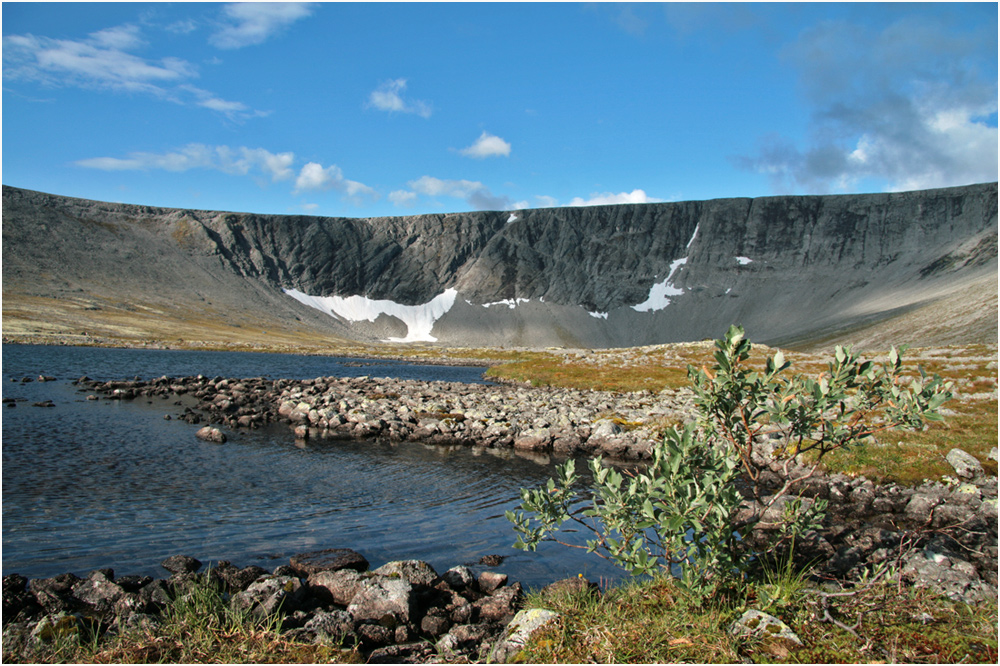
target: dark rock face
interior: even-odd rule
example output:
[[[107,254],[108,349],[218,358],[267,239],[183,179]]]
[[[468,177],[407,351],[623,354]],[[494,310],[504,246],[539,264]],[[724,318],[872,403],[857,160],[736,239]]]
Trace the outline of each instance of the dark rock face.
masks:
[[[778,197],[516,211],[513,223],[509,211],[362,219],[325,218],[167,209],[93,202],[3,187],[4,288],[40,294],[59,289],[43,275],[53,271],[82,285],[111,280],[107,289],[169,295],[173,300],[191,299],[191,283],[227,308],[257,308],[320,322],[320,315],[280,292],[291,288],[315,296],[361,296],[408,305],[425,304],[448,289],[458,290],[455,305],[434,324],[434,337],[449,343],[595,346],[629,346],[709,338],[739,320],[756,339],[772,343],[878,320],[930,302],[989,277],[996,292],[997,242],[997,187],[995,183],[915,192],[860,195]],[[383,315],[381,323],[351,325],[329,317],[328,329],[362,338],[376,330],[399,336],[401,322]],[[995,306],[981,317],[992,321],[964,334],[969,337],[996,330]],[[514,299],[530,301],[513,308],[483,305]],[[640,310],[659,284],[664,298]],[[113,266],[131,282],[119,285],[108,274]],[[123,272],[122,259],[142,263]]]

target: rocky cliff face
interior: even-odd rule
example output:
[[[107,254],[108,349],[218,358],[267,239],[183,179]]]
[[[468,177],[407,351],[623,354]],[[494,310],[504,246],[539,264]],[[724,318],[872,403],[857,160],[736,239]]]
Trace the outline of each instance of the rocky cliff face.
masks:
[[[762,198],[360,219],[281,216],[155,208],[78,200],[3,187],[3,293],[57,294],[70,288],[121,292],[127,298],[147,291],[168,299],[205,298],[229,308],[265,308],[327,324],[343,336],[414,338],[417,318],[433,328],[423,337],[453,344],[629,346],[718,336],[730,323],[743,323],[753,339],[777,343],[822,337],[933,304],[973,285],[988,296],[967,337],[996,337],[997,184],[889,194]],[[282,289],[314,307],[309,311]],[[319,307],[335,316],[319,320]]]

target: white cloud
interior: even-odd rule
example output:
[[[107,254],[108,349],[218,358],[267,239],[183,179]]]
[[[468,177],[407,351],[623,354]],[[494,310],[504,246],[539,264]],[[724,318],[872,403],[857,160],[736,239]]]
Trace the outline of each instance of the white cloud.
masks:
[[[512,145],[501,138],[483,131],[480,137],[470,146],[459,151],[463,155],[474,158],[481,159],[492,156],[509,156]]]
[[[406,79],[401,78],[384,82],[370,94],[367,105],[383,111],[415,114],[428,119],[432,113],[432,107],[427,103],[420,100],[408,100],[403,98],[402,93],[406,90],[407,84]]]
[[[198,77],[197,67],[182,59],[167,56],[156,60],[143,58],[128,51],[145,46],[138,26],[122,25],[97,31],[80,40],[53,39],[29,34],[3,37],[3,61],[5,86],[8,81],[29,81],[48,86],[66,86],[146,94],[178,104],[192,104],[221,113],[233,120],[268,114],[250,109],[243,103],[223,99],[212,93],[185,82]]]
[[[987,119],[997,112],[997,81],[978,74],[991,66],[979,53],[995,51],[995,33],[986,27],[962,35],[943,24],[904,18],[879,32],[847,22],[826,22],[804,32],[786,51],[787,59],[799,69],[802,95],[813,106],[812,135],[804,147],[778,134],[762,137],[756,155],[733,157],[736,166],[767,175],[776,192],[810,192],[849,191],[863,180],[883,181],[887,190],[923,189],[997,180],[998,170],[998,129]]]
[[[434,197],[439,196],[446,196],[465,200],[468,205],[476,210],[512,210],[525,208],[524,202],[514,202],[508,197],[504,195],[494,195],[488,187],[479,181],[459,180],[445,180],[425,175],[421,178],[408,183],[412,191],[408,192],[404,190],[393,192],[394,202],[399,201],[398,205],[410,205],[415,199],[418,194]]]
[[[55,86],[68,85],[148,93],[164,97],[171,96],[163,85],[198,76],[194,66],[183,60],[175,58],[163,58],[157,61],[144,59],[125,51],[141,45],[138,28],[127,25],[94,32],[82,40],[61,40],[31,35],[12,35],[3,37],[4,80],[27,80]]]
[[[274,34],[295,22],[310,15],[314,11],[311,3],[276,2],[272,3],[247,2],[228,4],[222,10],[224,23],[216,33],[210,37],[210,42],[218,48],[227,49],[236,49],[262,43]]]
[[[555,207],[558,205],[558,200],[553,197],[545,195],[537,195],[534,197],[536,202],[536,207],[540,208]]]
[[[272,181],[286,180],[292,176],[291,166],[295,154],[288,152],[275,154],[260,148],[252,149],[244,147],[236,149],[226,146],[209,146],[193,143],[174,151],[166,153],[132,152],[126,158],[100,157],[76,161],[77,166],[108,171],[136,170],[140,171],[161,170],[180,172],[196,169],[210,169],[244,176],[257,169],[270,177]]]
[[[571,200],[569,206],[583,206],[617,204],[653,203],[661,201],[659,199],[651,198],[641,189],[636,189],[631,192],[624,192],[616,194],[609,192],[592,194],[590,198],[585,200],[580,197],[576,197]]]
[[[406,207],[412,206],[415,202],[418,196],[416,192],[404,190],[396,190],[389,193],[388,198],[394,205]]]
[[[293,193],[297,194],[308,191],[326,191],[333,189],[343,192],[350,198],[358,199],[363,198],[377,198],[377,191],[359,182],[344,178],[342,170],[335,164],[324,168],[320,163],[310,162],[302,167],[296,181]]]

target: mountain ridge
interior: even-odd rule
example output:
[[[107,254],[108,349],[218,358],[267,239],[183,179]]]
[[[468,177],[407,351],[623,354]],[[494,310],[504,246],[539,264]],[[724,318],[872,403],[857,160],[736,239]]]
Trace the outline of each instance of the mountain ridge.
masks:
[[[327,316],[288,297],[286,290],[340,302],[348,296],[420,308],[448,290],[456,290],[455,304],[433,322],[433,337],[446,344],[605,347],[643,345],[714,337],[730,323],[743,323],[757,340],[773,342],[820,337],[930,305],[973,283],[993,294],[969,339],[996,334],[997,184],[984,184],[900,193],[714,199],[703,201],[459,213],[373,218],[336,218],[175,209],[74,199],[3,186],[4,329],[8,298],[31,296],[58,299],[81,294],[125,301],[150,299],[198,308],[209,299],[224,318],[294,320],[345,339],[368,341],[405,336],[411,324],[375,308],[366,313],[372,321]]]

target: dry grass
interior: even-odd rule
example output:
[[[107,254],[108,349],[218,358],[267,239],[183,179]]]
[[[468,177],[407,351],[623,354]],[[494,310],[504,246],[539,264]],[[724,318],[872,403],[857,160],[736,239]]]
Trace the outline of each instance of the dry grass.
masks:
[[[752,581],[739,592],[716,598],[703,605],[692,603],[667,578],[629,584],[607,590],[601,598],[583,592],[554,596],[532,595],[528,606],[552,609],[563,616],[557,626],[538,635],[519,657],[529,663],[863,663],[890,661],[908,663],[997,663],[996,602],[973,607],[934,596],[926,591],[888,582],[835,601],[835,614],[848,626],[857,623],[860,639],[835,625],[821,622],[817,592],[793,584],[776,612],[802,640],[803,648],[731,635],[728,628],[748,608],[760,606],[760,592],[803,580],[791,580]]]

